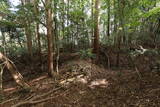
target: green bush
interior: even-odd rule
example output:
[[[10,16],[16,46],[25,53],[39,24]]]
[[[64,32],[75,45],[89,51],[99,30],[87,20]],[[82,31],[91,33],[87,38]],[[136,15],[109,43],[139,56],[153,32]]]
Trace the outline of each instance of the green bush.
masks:
[[[79,53],[82,59],[93,58],[97,57],[96,56],[96,55],[92,53],[92,49],[89,49],[85,50],[80,50]]]

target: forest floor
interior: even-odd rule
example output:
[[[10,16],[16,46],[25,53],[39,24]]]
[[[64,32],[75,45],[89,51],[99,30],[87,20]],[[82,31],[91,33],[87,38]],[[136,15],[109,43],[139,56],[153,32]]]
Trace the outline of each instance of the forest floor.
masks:
[[[41,72],[42,73],[37,73],[38,68],[32,69],[28,66],[23,65],[18,65],[19,70],[24,73],[29,72],[36,70],[36,72],[24,75],[24,77],[32,88],[32,92],[26,92],[22,90],[17,86],[13,80],[5,80],[3,84],[4,84],[4,96],[2,101],[0,107],[62,107],[69,107],[73,106],[78,107],[133,107],[160,107],[160,75],[156,72],[147,71],[145,72],[137,72],[133,70],[126,69],[116,70],[106,69],[99,65],[95,64],[90,60],[86,60],[82,59],[76,54],[66,54],[61,57],[62,59],[59,70],[59,74],[55,75],[55,78],[48,78],[47,73]]]

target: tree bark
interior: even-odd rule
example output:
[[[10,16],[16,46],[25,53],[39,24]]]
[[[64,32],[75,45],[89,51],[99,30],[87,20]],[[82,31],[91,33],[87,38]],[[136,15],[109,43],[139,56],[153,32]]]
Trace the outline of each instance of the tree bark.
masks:
[[[56,50],[55,48],[56,55],[55,58],[56,56],[55,63],[55,68],[57,69],[55,69],[58,74],[59,70],[59,32],[57,31],[60,31],[59,28],[57,20],[57,14],[58,16],[57,9],[58,0],[54,2],[55,13],[54,14],[54,21],[55,25],[54,23],[55,28],[54,28],[55,42],[55,46]]]
[[[38,45],[38,51],[40,64],[42,61],[41,48],[40,34],[39,31],[39,23],[40,22],[36,21],[36,34]],[[36,17],[38,17],[39,15],[38,2],[37,0],[34,0],[34,5]],[[38,18],[36,18],[36,19],[37,19]]]
[[[94,23],[94,0],[91,0],[91,19]],[[94,45],[94,30],[93,25],[92,23],[91,30],[91,48],[93,43]]]
[[[119,34],[123,37],[121,38],[123,43],[125,43],[126,39],[125,34],[125,25],[124,27],[125,23],[125,18],[124,14],[125,2],[124,0],[118,0],[118,4],[119,14],[119,19],[121,30],[120,29],[121,34]]]
[[[52,2],[52,0],[45,0],[46,6],[46,15],[47,29],[47,33],[48,47],[48,75],[51,77],[55,76],[54,75],[53,59],[53,35],[54,37],[53,33],[54,35],[53,30],[53,19],[52,15],[53,15],[51,6]]]
[[[2,33],[2,46],[4,51],[3,51],[6,55],[6,38],[4,32],[0,32]]]
[[[27,40],[27,46],[28,52],[30,56],[31,60],[33,55],[32,48],[32,40],[30,28],[30,24],[28,22],[28,24],[25,28],[25,32]]]
[[[109,38],[110,34],[110,0],[108,0],[108,20],[107,31],[107,35]]]
[[[117,10],[116,0],[112,1],[114,2],[114,12],[115,10],[114,15],[114,27],[113,32],[114,30],[114,36],[117,32],[117,14],[116,10]],[[115,35],[114,39],[114,43],[115,47],[116,45],[117,39],[116,41],[117,37]]]
[[[122,42],[125,43],[125,38],[126,40],[125,35],[124,20],[124,13],[125,1],[123,0],[122,1],[118,0],[118,3],[119,17],[120,28],[122,28],[119,30],[118,39],[117,37],[118,43],[117,48],[118,50],[117,55],[117,59],[116,64],[118,68],[120,64],[120,54],[121,46]]]
[[[30,56],[31,60],[33,55],[32,48],[32,37],[30,27],[31,22],[30,24],[30,20],[28,17],[27,20],[24,22],[25,28],[24,28],[27,41],[27,46],[28,52]],[[23,6],[27,3],[28,3],[28,1],[26,2],[27,1],[21,0],[22,7]]]
[[[99,50],[99,0],[95,0],[95,6],[94,19],[94,38],[93,51],[97,56],[98,58]]]

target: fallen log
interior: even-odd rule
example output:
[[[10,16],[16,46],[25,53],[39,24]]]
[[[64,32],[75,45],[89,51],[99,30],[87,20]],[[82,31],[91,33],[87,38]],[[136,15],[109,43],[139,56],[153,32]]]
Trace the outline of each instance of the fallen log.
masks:
[[[27,84],[23,78],[23,77],[19,72],[16,67],[14,63],[4,55],[0,52],[0,61],[4,62],[5,65],[10,72],[17,84],[23,88],[24,89],[29,91],[30,90],[30,86]]]

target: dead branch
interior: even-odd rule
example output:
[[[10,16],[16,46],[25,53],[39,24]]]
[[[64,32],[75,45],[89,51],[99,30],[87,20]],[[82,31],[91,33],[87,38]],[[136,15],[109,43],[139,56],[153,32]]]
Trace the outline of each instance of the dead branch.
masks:
[[[17,96],[16,98],[14,98],[4,101],[1,103],[0,104],[1,105],[2,105],[9,102],[19,99],[18,98]]]
[[[83,77],[85,75],[81,74],[75,77],[69,78],[61,81],[60,84],[62,85],[68,83],[70,83],[76,80],[78,76],[79,77]]]
[[[38,95],[32,98],[31,99],[31,100],[35,100],[42,97],[46,96],[62,88],[63,87],[59,87],[57,88],[56,88],[48,92],[41,95]]]
[[[34,104],[41,103],[48,100],[53,99],[60,96],[65,95],[68,91],[67,89],[66,91],[61,94],[60,94],[56,96],[51,97],[47,97],[47,98],[34,101],[36,99],[42,97],[42,96],[39,96],[38,98],[38,96],[31,99],[27,101],[24,101],[10,107],[17,107],[28,104]],[[58,87],[60,88],[57,88],[53,90],[52,91],[54,91],[59,89],[62,87]],[[44,96],[48,94],[50,93],[48,93],[44,95],[43,96]],[[50,91],[50,92],[51,92],[51,91]]]
[[[151,93],[155,92],[160,91],[160,88],[156,88],[158,89],[153,89],[148,92]]]
[[[15,64],[4,55],[0,52],[0,60],[4,62],[5,62],[6,67],[7,67],[14,79],[18,85],[27,90],[30,90],[30,86],[24,81],[23,77],[19,72],[16,67]]]
[[[135,68],[135,69],[140,79],[142,79],[142,77],[139,70],[138,69],[136,65]]]

